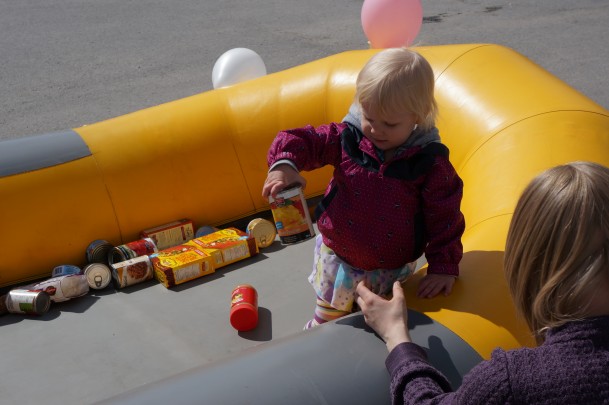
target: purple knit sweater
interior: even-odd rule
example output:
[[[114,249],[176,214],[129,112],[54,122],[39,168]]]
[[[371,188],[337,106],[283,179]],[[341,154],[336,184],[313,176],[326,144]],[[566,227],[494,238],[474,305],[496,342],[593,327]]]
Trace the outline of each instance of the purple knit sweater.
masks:
[[[481,362],[467,374],[458,390],[453,392],[444,376],[427,362],[424,350],[414,343],[403,343],[395,347],[386,360],[386,365],[391,377],[391,392],[393,404],[575,404],[583,405],[596,404],[609,404],[609,315],[570,323],[549,331],[544,343],[536,348],[525,348],[509,351],[494,349],[490,360]]]

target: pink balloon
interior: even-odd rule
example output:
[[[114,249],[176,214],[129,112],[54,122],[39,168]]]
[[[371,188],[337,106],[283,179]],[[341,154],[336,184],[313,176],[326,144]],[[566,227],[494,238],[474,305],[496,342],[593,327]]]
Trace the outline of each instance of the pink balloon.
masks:
[[[420,0],[365,0],[362,7],[361,14],[361,18],[363,30],[373,48],[389,48],[406,46],[410,46],[418,34],[422,24],[422,6]]]

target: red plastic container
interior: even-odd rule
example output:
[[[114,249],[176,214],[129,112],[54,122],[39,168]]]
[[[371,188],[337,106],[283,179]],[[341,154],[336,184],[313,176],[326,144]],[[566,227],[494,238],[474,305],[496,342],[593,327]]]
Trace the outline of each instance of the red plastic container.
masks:
[[[257,290],[253,286],[246,284],[237,286],[232,292],[230,315],[230,323],[237,331],[248,331],[253,329],[257,326],[258,320]]]

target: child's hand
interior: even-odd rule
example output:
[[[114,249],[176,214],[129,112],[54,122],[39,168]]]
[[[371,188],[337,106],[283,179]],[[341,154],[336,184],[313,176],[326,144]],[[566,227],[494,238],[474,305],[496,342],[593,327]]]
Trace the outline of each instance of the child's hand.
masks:
[[[306,186],[306,179],[299,174],[293,167],[288,164],[280,164],[271,171],[268,174],[262,189],[262,196],[266,198],[270,195],[274,197],[285,188],[294,184],[300,184],[304,190]]]
[[[419,283],[417,293],[417,297],[422,298],[432,298],[443,292],[445,296],[450,295],[456,279],[454,276],[442,274],[427,274]]]
[[[361,282],[357,285],[356,290],[358,296],[356,301],[362,311],[366,323],[376,331],[385,342],[389,352],[396,346],[401,343],[411,341],[407,326],[407,310],[406,303],[402,288],[400,283],[396,281],[393,285],[393,296],[391,300],[387,300],[373,293]]]

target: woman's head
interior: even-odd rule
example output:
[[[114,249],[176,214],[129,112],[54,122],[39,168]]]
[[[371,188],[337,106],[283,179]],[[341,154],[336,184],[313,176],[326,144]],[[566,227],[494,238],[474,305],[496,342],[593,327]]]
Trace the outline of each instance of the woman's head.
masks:
[[[599,283],[606,285],[609,275],[609,169],[598,164],[586,162],[576,162],[549,169],[538,176],[526,187],[517,204],[508,234],[505,252],[505,272],[509,287],[517,309],[527,322],[539,342],[543,341],[546,329],[558,326],[570,321],[580,319],[590,314],[590,299]]]
[[[374,109],[381,115],[386,117],[406,113],[412,113],[416,118],[416,124],[420,127],[427,130],[434,126],[437,112],[437,106],[434,96],[434,76],[433,71],[427,60],[417,53],[406,48],[392,48],[380,52],[371,58],[359,73],[356,83],[356,100],[361,106]]]

